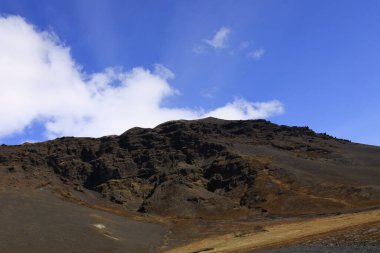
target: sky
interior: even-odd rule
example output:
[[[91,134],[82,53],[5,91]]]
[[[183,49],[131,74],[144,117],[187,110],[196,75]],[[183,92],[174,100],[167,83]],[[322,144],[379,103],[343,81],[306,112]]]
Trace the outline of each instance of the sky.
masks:
[[[380,146],[380,30],[380,0],[336,0],[332,1],[304,0],[156,0],[152,1],[100,0],[57,1],[53,0],[0,0],[0,143],[15,144],[47,140],[62,136],[100,136],[122,133],[133,126],[152,127],[169,120],[202,118],[211,116],[226,119],[266,119],[278,124],[297,126],[308,126],[314,130],[357,142]]]

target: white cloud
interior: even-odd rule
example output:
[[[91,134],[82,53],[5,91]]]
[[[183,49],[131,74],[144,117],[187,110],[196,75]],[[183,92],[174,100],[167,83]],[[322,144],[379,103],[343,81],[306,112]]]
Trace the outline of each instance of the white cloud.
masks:
[[[216,33],[213,37],[212,39],[205,39],[204,41],[209,45],[216,49],[226,48],[226,43],[228,39],[228,37],[231,31],[230,29],[225,27],[221,27]]]
[[[175,77],[174,73],[170,70],[161,64],[155,64],[154,74],[160,77],[165,80],[172,79]]]
[[[282,103],[276,100],[265,102],[257,102],[255,103],[247,101],[243,99],[235,99],[233,102],[229,103],[224,106],[211,111],[205,114],[206,117],[212,117],[228,119],[233,120],[242,120],[264,118],[270,117],[270,116],[284,113],[284,109]]]
[[[254,50],[248,53],[247,56],[247,57],[252,59],[254,60],[258,60],[262,58],[266,51],[264,50],[266,49],[261,48],[260,49]]]
[[[139,67],[126,71],[116,68],[108,68],[101,72],[90,74],[85,74],[70,55],[70,49],[59,41],[56,36],[50,33],[39,31],[20,17],[14,16],[0,17],[0,138],[23,132],[35,122],[39,122],[44,128],[46,137],[51,138],[64,135],[83,136],[99,136],[113,134],[119,134],[134,126],[147,127],[152,127],[165,121],[180,119],[193,119],[211,116],[227,119],[244,119],[263,118],[282,113],[283,109],[282,104],[276,101],[260,103],[254,103],[241,99],[236,99],[232,102],[208,112],[202,109],[196,110],[185,108],[171,108],[162,106],[163,99],[179,94],[169,83],[170,79],[174,78],[174,73],[158,63],[153,71]]]

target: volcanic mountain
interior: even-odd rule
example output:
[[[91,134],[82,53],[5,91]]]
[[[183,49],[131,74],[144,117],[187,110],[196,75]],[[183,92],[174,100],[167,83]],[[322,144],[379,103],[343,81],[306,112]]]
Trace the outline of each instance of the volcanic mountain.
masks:
[[[228,234],[265,234],[265,224],[273,222],[345,215],[377,209],[380,204],[380,147],[359,144],[315,132],[306,127],[294,127],[282,126],[263,120],[229,121],[212,118],[193,121],[170,121],[151,129],[133,128],[118,136],[108,136],[100,138],[83,138],[65,137],[40,143],[0,147],[0,178],[1,186],[0,201],[2,208],[0,219],[6,228],[0,234],[0,244],[5,245],[3,252],[23,252],[27,249],[35,249],[29,252],[52,252],[49,245],[60,245],[56,252],[150,252],[171,250],[198,240]],[[220,250],[210,242],[202,248],[182,248],[177,252],[232,252],[254,248],[250,246]],[[380,215],[369,221],[380,223]],[[338,230],[330,229],[319,234]]]

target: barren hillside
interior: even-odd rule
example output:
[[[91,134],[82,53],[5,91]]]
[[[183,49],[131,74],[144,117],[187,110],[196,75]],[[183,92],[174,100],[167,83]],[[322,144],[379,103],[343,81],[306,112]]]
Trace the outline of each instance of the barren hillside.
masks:
[[[141,239],[145,235],[156,239],[150,243],[155,250],[165,250],[205,238],[235,233],[240,230],[255,232],[257,222],[265,222],[313,217],[355,212],[380,205],[380,148],[337,139],[326,134],[318,134],[306,127],[296,127],[280,126],[264,120],[226,121],[212,118],[195,121],[173,121],[162,124],[153,129],[132,128],[120,136],[109,136],[97,139],[67,137],[40,143],[0,147],[1,198],[2,204],[8,206],[8,220],[13,213],[24,217],[23,210],[43,219],[43,215],[35,213],[30,205],[46,207],[46,214],[59,211],[64,216],[72,212],[74,216],[78,208],[78,215],[86,209],[89,214],[94,210],[110,215],[122,216],[130,222],[140,222],[157,226],[156,230],[141,228]],[[124,240],[122,235],[127,228],[120,226],[114,233],[108,232],[102,235],[120,246],[110,248],[110,252],[122,252]],[[12,211],[19,201],[24,204],[34,200],[38,201],[17,211]],[[35,226],[43,241],[46,230],[38,221]],[[150,247],[140,247],[136,252],[145,252]],[[63,209],[48,206],[57,202]],[[75,220],[73,226],[86,226]],[[0,239],[2,245],[5,239],[4,234]],[[31,197],[25,201],[25,194]],[[91,229],[105,229],[100,226]],[[70,230],[72,226],[61,228]],[[108,252],[100,250],[91,252]],[[17,224],[10,227],[21,226]]]

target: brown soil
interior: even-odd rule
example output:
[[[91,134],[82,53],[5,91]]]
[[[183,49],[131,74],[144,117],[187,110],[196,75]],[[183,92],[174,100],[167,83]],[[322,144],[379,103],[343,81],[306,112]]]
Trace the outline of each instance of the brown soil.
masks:
[[[327,217],[310,219],[290,222],[281,222],[278,224],[272,224],[262,227],[261,231],[241,234],[235,233],[226,234],[221,236],[213,237],[191,243],[187,245],[166,251],[169,253],[204,252],[241,252],[245,250],[259,249],[296,243],[311,238],[317,238],[336,231],[349,230],[358,226],[372,225],[380,222],[380,210],[368,211],[350,214],[335,215]]]
[[[376,221],[375,211],[352,214],[380,205],[380,147],[358,144],[314,132],[306,127],[296,127],[280,126],[263,120],[227,121],[209,118],[196,121],[173,121],[162,124],[153,129],[132,128],[120,136],[110,136],[97,139],[67,137],[40,143],[0,147],[0,185],[2,206],[7,203],[25,202],[25,194],[34,203],[30,206],[43,206],[50,201],[62,206],[62,213],[89,212],[102,212],[133,223],[154,224],[160,228],[151,234],[145,230],[141,230],[141,239],[144,235],[154,238],[152,249],[140,246],[135,250],[155,250],[165,251],[193,243],[205,238],[201,244],[211,252],[219,250],[219,240],[226,240],[226,250],[238,244],[248,248],[295,242],[303,235],[312,236],[365,224],[361,217]],[[112,245],[127,242],[120,250],[134,243],[102,227],[103,223],[94,223],[90,231],[98,231]],[[45,231],[46,222],[36,223],[39,230],[54,234],[52,228]],[[63,215],[59,222],[71,224],[69,218]],[[30,194],[41,191],[47,194],[46,201],[38,194]],[[284,231],[284,237],[272,237],[277,231]],[[27,235],[15,237],[14,241],[27,240]],[[311,224],[317,225],[318,229],[305,229]],[[8,214],[11,215],[15,204],[10,204]],[[13,192],[13,200],[6,199],[9,192]],[[24,208],[25,212],[33,214],[34,209]],[[3,235],[0,239],[0,244],[9,239]],[[108,252],[119,252],[118,246]],[[254,237],[257,244],[248,243]],[[16,231],[10,230],[9,235],[15,235]],[[36,220],[44,218],[37,213]],[[75,223],[74,227],[87,225]],[[15,228],[22,225],[14,223]],[[58,206],[53,212],[59,212]],[[15,215],[8,219],[17,219]],[[293,232],[300,230],[299,234]]]

